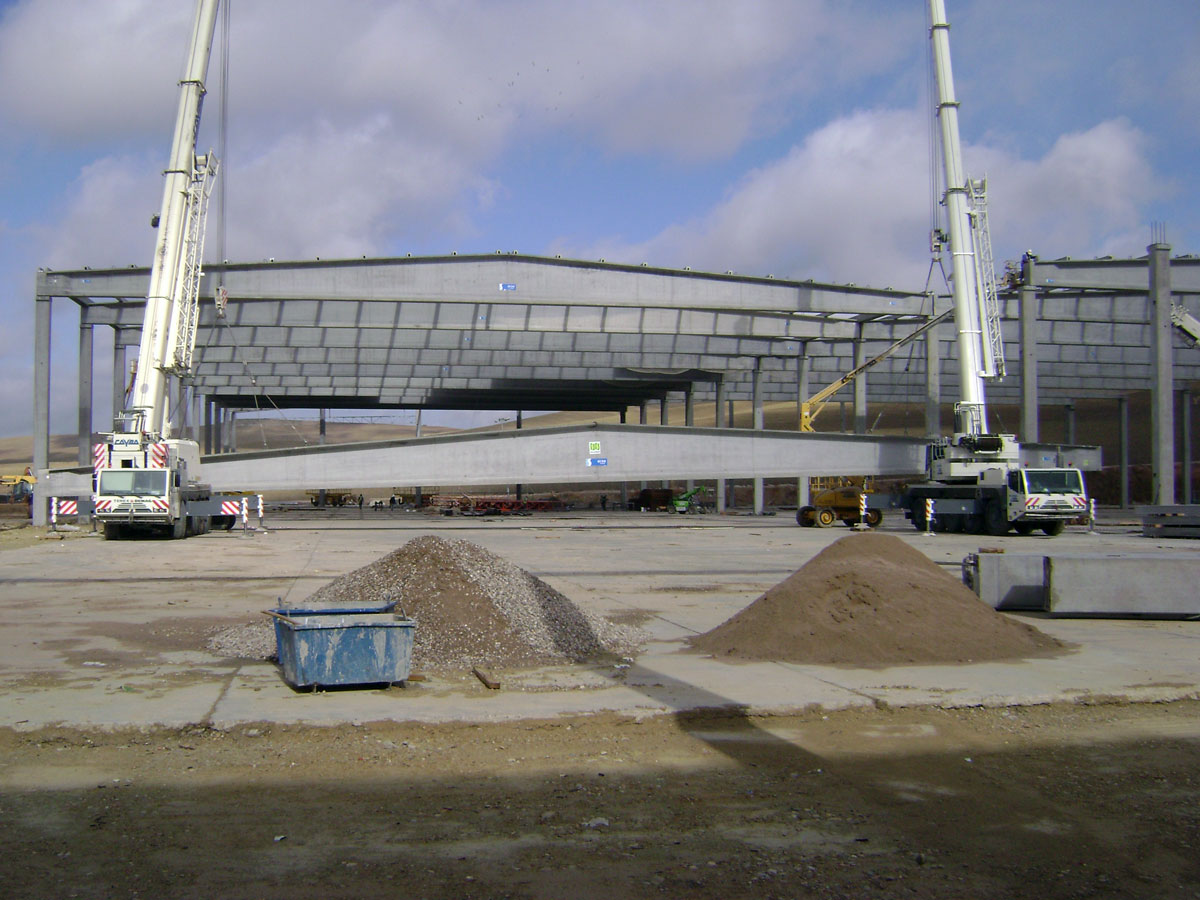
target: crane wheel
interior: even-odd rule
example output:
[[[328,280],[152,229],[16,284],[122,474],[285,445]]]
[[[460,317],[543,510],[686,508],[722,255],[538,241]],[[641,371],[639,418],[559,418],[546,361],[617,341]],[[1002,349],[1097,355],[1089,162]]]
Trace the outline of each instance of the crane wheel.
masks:
[[[985,532],[991,536],[1001,536],[1007,534],[1010,528],[1006,511],[1002,505],[996,500],[991,500],[986,503],[983,516]]]
[[[1041,526],[1044,533],[1048,536],[1052,537],[1060,535],[1065,529],[1066,522],[1062,520],[1057,520],[1052,522],[1048,522]]]
[[[833,525],[837,518],[833,510],[828,508],[822,508],[816,512],[816,522],[819,527],[829,527]]]
[[[865,519],[867,525],[872,528],[878,527],[882,522],[883,516],[881,511],[877,509],[867,509]]]
[[[816,511],[814,507],[810,506],[803,506],[798,511],[796,517],[797,524],[804,527],[812,527],[815,523],[814,515]]]

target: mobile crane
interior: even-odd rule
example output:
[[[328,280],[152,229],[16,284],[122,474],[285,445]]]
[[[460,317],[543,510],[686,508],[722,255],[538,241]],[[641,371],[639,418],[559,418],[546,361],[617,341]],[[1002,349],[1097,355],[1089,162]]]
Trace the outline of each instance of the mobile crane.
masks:
[[[199,443],[173,437],[167,398],[168,378],[190,375],[198,318],[207,204],[218,163],[214,154],[196,155],[196,141],[219,0],[198,0],[184,77],[180,82],[180,98],[160,214],[152,221],[158,228],[136,367],[126,409],[115,415],[114,431],[94,446],[93,512],[108,540],[127,530],[159,531],[176,538],[207,532],[212,525],[233,526],[233,516],[222,516],[222,501],[238,499],[215,494],[200,478]]]
[[[1020,465],[1020,447],[1014,435],[994,433],[988,429],[984,387],[986,379],[1004,376],[1002,336],[986,209],[986,181],[970,179],[964,175],[944,0],[930,0],[931,38],[935,73],[945,189],[942,200],[948,219],[948,236],[935,231],[935,250],[948,241],[952,262],[952,289],[959,356],[961,399],[955,405],[955,431],[952,437],[939,439],[927,446],[927,482],[910,487],[904,496],[905,515],[919,531],[928,528],[926,500],[934,500],[934,521],[940,529],[1001,535],[1013,528],[1025,535],[1040,527],[1050,537],[1061,533],[1068,521],[1088,514],[1089,506],[1080,470],[1072,468],[1025,468]]]

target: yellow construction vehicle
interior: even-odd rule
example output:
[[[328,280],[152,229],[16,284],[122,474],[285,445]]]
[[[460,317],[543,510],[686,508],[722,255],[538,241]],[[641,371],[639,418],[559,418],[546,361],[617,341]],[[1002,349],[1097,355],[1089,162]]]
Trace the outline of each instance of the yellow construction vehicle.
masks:
[[[951,309],[927,321],[912,332],[898,340],[875,357],[852,370],[806,400],[801,401],[800,430],[806,432],[814,432],[813,422],[822,409],[826,406],[834,394],[853,381],[859,376],[890,356],[899,349],[950,317],[955,310]]]
[[[33,488],[36,483],[36,477],[30,474],[27,467],[25,475],[0,475],[0,503],[21,503],[28,502],[33,493]]]
[[[875,494],[868,477],[861,476],[830,479],[815,478],[810,480],[810,494],[812,505],[801,507],[797,513],[797,524],[807,527],[829,527],[839,520],[849,526],[857,525],[865,520],[865,524],[873,528],[881,524],[883,515],[880,509],[868,506],[864,519],[862,508],[862,497]]]

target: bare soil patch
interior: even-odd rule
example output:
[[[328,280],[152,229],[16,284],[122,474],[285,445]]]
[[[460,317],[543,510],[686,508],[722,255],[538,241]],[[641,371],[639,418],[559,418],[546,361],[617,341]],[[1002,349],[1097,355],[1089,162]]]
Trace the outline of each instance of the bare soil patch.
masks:
[[[260,725],[224,732],[203,728],[108,733],[55,729],[23,734],[0,730],[0,878],[6,897],[355,898],[413,897],[608,900],[615,897],[810,898],[1192,898],[1200,891],[1200,744],[1200,704],[1058,707],[1005,710],[863,710],[778,718],[675,716],[638,721],[614,716],[474,725],[372,724],[321,729]]]

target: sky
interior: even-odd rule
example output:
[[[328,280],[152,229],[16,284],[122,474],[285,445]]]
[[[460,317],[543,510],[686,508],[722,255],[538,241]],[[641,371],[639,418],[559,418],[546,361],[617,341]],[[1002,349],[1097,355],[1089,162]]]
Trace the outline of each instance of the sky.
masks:
[[[925,2],[914,0],[230,0],[227,46],[219,27],[200,135],[201,150],[220,144],[224,93],[224,212],[211,210],[207,258],[239,261],[507,251],[922,290],[929,272],[931,91]],[[1174,254],[1200,253],[1200,4],[1192,0],[946,0],[966,171],[989,179],[991,235],[998,263],[1031,250],[1043,258],[1143,255],[1153,223],[1163,223]],[[154,244],[149,219],[158,209],[193,10],[187,0],[0,0],[0,376],[0,437],[32,434],[33,291],[37,269],[148,265]],[[70,301],[55,301],[51,426],[55,433],[75,432],[77,317]],[[96,330],[96,429],[107,425],[112,344]],[[227,48],[229,78],[222,92],[220,63]]]

